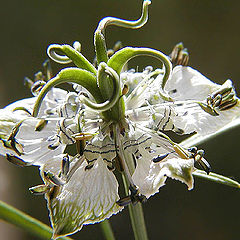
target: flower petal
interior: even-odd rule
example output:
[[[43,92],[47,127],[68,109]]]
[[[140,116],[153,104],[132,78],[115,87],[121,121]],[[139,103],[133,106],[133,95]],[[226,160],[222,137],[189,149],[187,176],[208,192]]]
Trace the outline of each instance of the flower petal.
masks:
[[[52,225],[54,229],[54,236],[65,235],[73,233],[81,229],[84,224],[95,223],[110,217],[113,214],[115,214],[122,209],[115,202],[119,200],[118,191],[118,183],[113,173],[107,169],[106,165],[100,157],[91,169],[85,171],[86,163],[85,161],[74,173],[67,184],[62,187],[59,187],[59,192],[56,197],[51,194],[47,195],[48,204]]]
[[[139,159],[137,162],[137,166],[133,176],[134,183],[139,187],[140,193],[144,195],[148,198],[158,192],[160,187],[164,186],[167,177],[177,180],[181,181],[187,185],[190,191],[193,187],[193,180],[192,173],[194,169],[194,159],[183,159],[174,157],[176,158],[170,158],[165,161],[159,163],[155,163],[148,159]]]
[[[182,66],[179,65],[174,68],[172,74],[171,78],[167,81],[165,89],[173,100],[177,101],[178,100],[182,101],[187,100],[199,100],[199,101],[203,100],[210,94],[215,91],[219,88],[219,85],[214,83],[201,74],[201,73],[194,69],[190,67],[186,67]]]

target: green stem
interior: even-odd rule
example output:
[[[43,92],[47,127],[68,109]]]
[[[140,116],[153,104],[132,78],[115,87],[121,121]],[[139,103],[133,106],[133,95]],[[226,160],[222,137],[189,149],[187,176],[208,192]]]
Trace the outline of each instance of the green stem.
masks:
[[[99,223],[102,230],[102,232],[106,240],[115,240],[114,234],[109,221],[107,219],[105,220],[104,221]]]
[[[195,170],[193,173],[194,176],[204,179],[212,181],[218,183],[226,185],[231,187],[240,188],[240,183],[232,179],[219,174],[214,173],[210,172],[208,175],[205,171],[199,170]]]
[[[132,226],[135,239],[136,240],[148,240],[147,232],[145,223],[143,211],[141,202],[136,204],[136,205],[129,204],[128,209],[129,207],[129,211],[131,223]],[[127,181],[126,177],[122,174],[125,191],[126,195],[129,195],[129,184]]]
[[[123,144],[119,136],[120,134],[120,130],[115,124],[115,127],[113,128],[116,146],[120,147],[119,148],[119,155],[121,164],[123,169],[122,176],[125,192],[126,195],[129,196],[129,188],[130,184],[134,187],[136,186],[135,185],[133,181],[131,176],[132,176],[135,170],[135,166],[132,157],[132,155],[126,151],[123,150]],[[143,211],[142,206],[140,202],[138,202],[138,203],[134,205],[130,203],[128,206],[129,208],[130,218],[132,227],[134,234],[135,240],[148,240]]]
[[[52,235],[53,232],[51,228],[37,220],[28,215],[9,205],[1,201],[0,202],[0,219],[4,220],[5,221],[23,229],[33,235],[42,239],[51,239]],[[71,240],[71,238],[65,237],[61,237],[58,239],[67,240]]]

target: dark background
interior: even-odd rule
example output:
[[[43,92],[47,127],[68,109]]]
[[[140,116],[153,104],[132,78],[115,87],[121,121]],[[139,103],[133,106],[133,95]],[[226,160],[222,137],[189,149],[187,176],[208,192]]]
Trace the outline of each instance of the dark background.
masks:
[[[18,99],[30,96],[29,91],[23,85],[23,78],[27,76],[32,77],[34,73],[41,69],[41,64],[46,58],[46,48],[51,43],[66,43],[71,44],[78,39],[82,45],[82,52],[88,59],[92,60],[94,56],[93,41],[93,33],[99,20],[105,16],[114,16],[129,19],[137,19],[140,15],[142,0],[90,0],[86,1],[76,0],[25,0],[19,1],[13,0],[1,2],[0,27],[0,108]],[[190,65],[214,81],[222,84],[228,77],[233,80],[238,94],[240,87],[239,76],[240,68],[239,64],[240,20],[240,1],[236,0],[153,0],[150,6],[150,17],[148,23],[142,28],[138,30],[132,30],[115,27],[108,27],[106,34],[107,41],[109,48],[118,40],[122,41],[125,46],[143,46],[158,49],[168,54],[176,43],[183,41],[190,53]],[[193,239],[218,240],[232,240],[239,239],[239,204],[240,196],[239,190],[198,179],[195,180],[195,187],[192,191],[188,191],[186,186],[178,182],[169,180],[166,186],[162,188],[158,194],[148,200],[144,207],[146,222],[150,239],[179,240]],[[41,182],[36,167],[20,168],[12,165],[1,158],[0,163],[0,198],[44,222],[49,224],[45,200],[41,197],[32,196],[29,192],[28,188]],[[240,182],[239,144],[240,128],[236,128],[201,146],[206,152],[206,157],[211,164],[214,171],[232,177]],[[127,209],[110,219],[117,239],[133,239]],[[36,238],[6,223],[0,222],[0,239],[19,240],[28,240]],[[84,226],[81,232],[72,237],[81,240],[103,239],[98,225]],[[130,67],[138,67],[141,71],[143,66],[150,65],[157,67],[157,63],[150,58],[139,58],[130,63]],[[56,73],[60,66],[53,64]]]

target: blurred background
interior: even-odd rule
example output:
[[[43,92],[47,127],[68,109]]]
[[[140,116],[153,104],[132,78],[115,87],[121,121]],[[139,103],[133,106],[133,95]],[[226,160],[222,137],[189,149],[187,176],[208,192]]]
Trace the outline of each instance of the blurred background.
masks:
[[[93,34],[100,19],[106,16],[114,16],[127,19],[136,19],[140,16],[142,0],[91,0],[87,1],[75,0],[43,0],[39,1],[21,0],[2,1],[0,18],[1,26],[0,51],[0,108],[16,100],[30,96],[30,91],[22,84],[25,76],[32,78],[35,73],[42,69],[42,64],[46,57],[46,48],[51,43],[64,43],[71,44],[78,39],[82,45],[82,53],[90,60],[94,59]],[[121,40],[124,46],[142,46],[155,48],[169,54],[176,43],[182,41],[190,53],[190,65],[215,82],[222,84],[226,79],[231,78],[235,85],[236,90],[240,95],[240,71],[239,60],[240,52],[239,48],[240,36],[240,1],[236,0],[152,0],[150,7],[150,17],[148,23],[142,28],[138,30],[132,30],[115,27],[109,27],[106,32],[107,45],[110,49],[117,40]],[[208,240],[232,240],[239,239],[240,212],[239,205],[240,195],[239,190],[195,178],[195,187],[192,191],[188,191],[186,186],[176,181],[168,180],[166,185],[144,205],[144,209],[149,239],[181,240],[191,239],[198,240],[203,239]],[[9,163],[2,157],[0,163],[0,199],[5,201],[49,225],[48,214],[44,198],[40,196],[34,196],[29,193],[28,188],[41,183],[37,168],[33,167],[25,168],[19,168]],[[240,127],[235,129],[216,138],[206,144],[199,146],[206,150],[206,157],[212,166],[214,172],[220,173],[240,181],[239,141],[240,135]],[[117,239],[133,239],[130,223],[127,209],[110,219]],[[0,221],[0,239],[32,240],[37,238],[30,235],[15,227]],[[98,225],[85,226],[79,233],[72,236],[74,239],[89,240],[103,239],[100,229]],[[151,65],[157,67],[158,62],[148,58],[139,58],[129,63],[130,67],[138,68],[140,72],[144,66]],[[61,66],[52,64],[55,74]]]

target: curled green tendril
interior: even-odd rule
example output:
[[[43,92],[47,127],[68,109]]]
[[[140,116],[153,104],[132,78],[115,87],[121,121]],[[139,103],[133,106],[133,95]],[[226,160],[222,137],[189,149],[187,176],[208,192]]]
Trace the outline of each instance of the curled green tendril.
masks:
[[[89,99],[84,96],[80,96],[80,100],[89,107],[95,110],[102,111],[106,111],[113,107],[119,98],[120,84],[120,80],[118,74],[112,69],[102,62],[99,66],[98,75],[99,80],[104,77],[104,75],[109,77],[113,84],[113,92],[110,98],[103,102],[101,94],[97,84],[96,77],[91,73],[85,70],[76,68],[68,68],[61,71],[59,73],[56,77],[50,80],[43,88],[39,94],[35,103],[33,111],[33,116],[35,117],[37,116],[42,102],[47,93],[54,87],[59,84],[73,82],[71,83],[76,83],[87,89],[93,96],[97,103],[93,102]]]
[[[141,17],[137,20],[125,20],[113,17],[106,17],[102,19],[99,23],[97,30],[99,30],[104,33],[105,30],[107,26],[112,25],[119,26],[121,27],[134,29],[142,27],[147,21],[148,19],[148,5],[152,4],[150,0],[146,0],[144,2],[143,0],[142,13]]]
[[[160,51],[149,48],[143,48],[125,47],[117,52],[109,59],[107,63],[109,67],[113,68],[119,75],[124,65],[131,59],[135,57],[144,55],[146,56],[150,56],[156,58],[162,62],[165,68],[165,72],[163,77],[159,91],[160,94],[163,99],[167,101],[173,101],[164,90],[164,88],[172,70],[172,65],[168,57]]]
[[[52,44],[48,47],[47,52],[48,56],[53,60],[58,63],[63,64],[67,64],[72,62],[78,67],[82,69],[84,69],[96,75],[96,71],[97,72],[95,68],[80,52],[81,46],[79,42],[75,42],[73,46],[74,46],[74,48],[69,45],[66,45]],[[65,55],[61,55],[56,52],[59,52],[64,54]]]
[[[76,83],[82,86],[88,90],[94,97],[97,102],[102,102],[102,97],[97,85],[96,77],[91,73],[85,70],[76,68],[67,68],[62,70],[58,73],[56,77],[47,82],[47,84],[43,87],[38,96],[33,109],[33,116],[35,117],[37,116],[42,102],[47,93],[54,87],[57,85],[64,83]]]
[[[107,26],[112,25],[119,26],[121,27],[134,29],[142,27],[147,21],[148,19],[148,7],[151,3],[151,1],[150,0],[146,0],[143,2],[142,13],[141,17],[137,20],[126,20],[113,17],[106,17],[101,20],[95,32],[94,39],[95,46],[97,59],[98,64],[101,62],[106,62],[108,61],[107,50],[104,35],[105,30]]]

